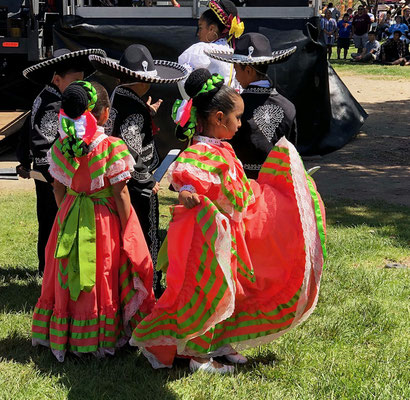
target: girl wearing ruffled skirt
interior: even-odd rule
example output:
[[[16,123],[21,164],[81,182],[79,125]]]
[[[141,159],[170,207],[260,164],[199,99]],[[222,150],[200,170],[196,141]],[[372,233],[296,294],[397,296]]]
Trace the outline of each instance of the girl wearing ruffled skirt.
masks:
[[[154,368],[171,367],[175,356],[190,356],[190,369],[221,373],[233,371],[233,366],[214,362],[211,357],[224,356],[232,363],[243,363],[247,361],[238,351],[270,342],[297,325],[309,316],[317,304],[320,281],[325,255],[325,221],[324,208],[313,181],[306,173],[299,155],[293,145],[283,138],[274,146],[263,166],[256,181],[248,179],[230,144],[223,140],[232,138],[239,127],[244,105],[240,96],[232,89],[222,84],[224,79],[201,68],[191,74],[184,87],[192,100],[177,103],[174,108],[174,116],[178,124],[177,134],[180,138],[193,137],[193,142],[179,157],[171,167],[169,178],[175,190],[179,191],[180,204],[171,208],[172,218],[167,237],[159,255],[159,267],[167,270],[167,288],[151,313],[142,320],[133,332],[131,344],[139,346]]]
[[[109,100],[106,90],[100,85],[80,81],[70,85],[63,94],[62,109],[59,116],[60,136],[49,152],[50,172],[54,179],[54,191],[59,210],[46,249],[46,263],[41,294],[34,311],[32,329],[32,343],[48,346],[59,361],[63,361],[68,350],[77,354],[92,353],[98,356],[113,354],[116,348],[126,343],[137,323],[150,313],[155,301],[152,289],[153,268],[151,258],[135,212],[131,206],[126,184],[135,162],[122,140],[105,135],[102,127],[109,116]]]

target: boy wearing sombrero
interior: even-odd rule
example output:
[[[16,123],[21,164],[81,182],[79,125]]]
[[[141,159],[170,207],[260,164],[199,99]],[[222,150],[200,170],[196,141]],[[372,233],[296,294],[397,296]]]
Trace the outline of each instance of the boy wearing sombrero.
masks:
[[[258,33],[249,33],[241,36],[236,42],[236,47],[234,53],[230,54],[218,52],[212,52],[206,53],[211,57],[224,62],[233,63],[236,73],[236,78],[244,90],[241,94],[245,105],[244,112],[241,119],[242,125],[234,137],[230,142],[238,158],[242,161],[246,174],[249,178],[256,179],[263,163],[275,143],[284,136],[295,145],[297,132],[296,127],[296,110],[294,105],[287,99],[276,91],[271,80],[267,75],[268,65],[282,61],[296,51],[296,47],[272,52],[271,46],[268,38]]]
[[[162,101],[162,99],[151,105],[151,97],[146,103],[142,98],[149,90],[151,83],[173,83],[183,79],[188,72],[178,63],[153,59],[149,51],[145,46],[135,44],[128,47],[124,52],[119,62],[106,58],[95,56],[90,56],[90,60],[98,71],[119,79],[120,84],[114,91],[111,98],[111,105],[110,118],[106,125],[106,133],[120,138],[124,140],[136,162],[132,176],[128,183],[128,187],[132,204],[138,216],[154,265],[156,264],[160,243],[158,232],[159,216],[159,206],[157,193],[160,186],[153,176],[153,171],[159,166],[159,158],[154,141],[155,128],[152,120]],[[158,271],[154,276],[154,292],[158,297],[161,291],[160,282],[160,274]],[[144,195],[148,190],[152,191],[152,195],[148,197]]]
[[[38,243],[37,247],[39,263],[38,269],[40,274],[44,273],[45,255],[45,249],[57,211],[57,207],[54,196],[52,183],[53,179],[48,172],[49,164],[47,153],[58,136],[58,114],[60,110],[62,93],[69,84],[91,74],[94,70],[88,59],[88,55],[93,54],[106,55],[102,49],[88,49],[71,52],[67,49],[60,49],[54,52],[53,57],[24,70],[23,75],[28,79],[45,87],[34,101],[28,128],[24,133],[17,152],[20,164],[17,168],[17,173],[24,178],[28,178],[32,160],[33,162],[33,169],[41,172],[47,182],[35,180],[37,203],[38,235]]]

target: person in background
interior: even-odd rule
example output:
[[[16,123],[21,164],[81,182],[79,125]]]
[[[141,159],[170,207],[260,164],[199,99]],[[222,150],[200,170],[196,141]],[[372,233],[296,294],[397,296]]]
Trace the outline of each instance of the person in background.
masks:
[[[28,79],[45,87],[34,101],[27,129],[24,130],[17,150],[17,154],[20,164],[16,169],[18,174],[24,178],[29,178],[29,172],[33,161],[33,169],[41,173],[47,181],[35,180],[37,204],[38,237],[37,250],[39,263],[38,270],[40,275],[44,273],[45,257],[45,249],[54,221],[57,211],[57,206],[55,201],[52,183],[53,179],[49,172],[49,160],[46,154],[58,136],[58,115],[61,104],[61,96],[67,86],[72,82],[83,78],[91,74],[94,70],[88,59],[88,54],[99,54],[105,56],[105,51],[98,49],[82,50],[71,52],[67,49],[60,49],[55,51],[52,58],[32,66],[24,70],[23,75]]]
[[[403,16],[402,14],[403,19],[403,23],[407,25],[410,31],[410,7],[408,6],[406,6],[403,10]]]
[[[345,13],[342,20],[339,21],[337,26],[338,26],[337,52],[337,58],[340,59],[341,50],[344,49],[344,59],[346,60],[352,34],[352,24],[349,20],[349,14]]]
[[[390,27],[392,23],[391,15],[391,11],[387,10],[386,12],[380,13],[379,18],[379,23],[376,30],[377,34],[377,40],[380,41],[384,38],[382,37],[387,37],[386,32]]]
[[[364,13],[365,13],[369,16],[371,24],[372,22],[372,25],[375,21],[375,18],[374,14],[370,12],[370,9],[366,6],[364,6]]]
[[[352,24],[352,29],[353,39],[355,46],[358,50],[357,53],[360,54],[362,53],[364,47],[368,40],[368,33],[370,29],[371,22],[370,18],[368,14],[364,12],[364,8],[361,4],[358,8],[358,13],[353,17]]]
[[[331,18],[332,18],[337,22],[339,19],[341,15],[340,11],[335,7],[334,7],[333,3],[329,3],[327,8],[325,9],[331,11]]]
[[[368,35],[369,39],[364,48],[362,54],[352,54],[353,61],[360,62],[364,62],[364,63],[377,61],[379,59],[381,47],[380,43],[376,39],[376,32],[370,31]]]
[[[353,18],[353,10],[352,8],[348,8],[346,11],[346,13],[347,13],[349,17],[349,21],[351,22]]]
[[[322,17],[320,22],[322,31],[323,31],[325,43],[327,48],[328,58],[330,60],[332,52],[332,47],[334,43],[337,29],[337,25],[336,20],[332,18],[332,14],[330,10],[331,9],[326,9],[324,18],[323,19]]]
[[[402,23],[402,17],[400,16],[396,16],[395,19],[395,24],[391,25],[389,29],[389,33],[390,33],[389,39],[392,39],[393,37],[394,32],[399,31],[401,32],[401,36],[400,39],[407,42],[407,33],[409,32],[409,28],[406,24]]]
[[[398,30],[393,33],[393,38],[389,38],[381,47],[381,59],[382,63],[390,65],[405,65],[409,62],[406,59],[406,46],[404,42],[400,39],[401,35],[401,31]]]

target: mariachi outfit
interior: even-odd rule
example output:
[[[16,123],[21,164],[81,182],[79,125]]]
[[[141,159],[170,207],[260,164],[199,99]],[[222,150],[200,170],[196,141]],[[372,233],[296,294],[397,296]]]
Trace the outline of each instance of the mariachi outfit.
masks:
[[[155,128],[149,108],[143,100],[132,90],[125,85],[117,87],[113,93],[111,100],[112,105],[109,119],[106,125],[108,134],[123,139],[136,161],[133,174],[128,184],[132,204],[137,214],[155,266],[160,245],[160,240],[158,232],[159,222],[159,204],[157,194],[145,195],[143,191],[150,190],[155,186],[156,182],[152,174],[159,164],[159,159],[154,140]],[[98,71],[131,83],[143,82],[172,83],[182,79],[188,73],[183,67],[176,63],[159,60],[153,60],[151,55],[144,45],[131,45],[125,51],[119,62],[96,56],[90,56],[90,60]],[[160,283],[161,273],[156,271],[154,275],[154,289],[157,295],[161,292]]]
[[[232,354],[236,351],[270,342],[306,319],[316,306],[325,254],[324,209],[313,182],[307,175],[299,155],[293,145],[284,138],[280,139],[267,158],[256,181],[248,180],[242,166],[229,143],[208,137],[194,136],[193,144],[182,153],[171,167],[169,177],[174,189],[195,192],[199,195],[200,204],[190,210],[179,204],[170,208],[172,217],[166,242],[160,252],[159,266],[167,269],[167,288],[151,313],[140,322],[134,331],[130,343],[140,347],[154,368],[171,367],[176,355],[207,357]]]
[[[131,178],[134,160],[122,140],[105,135],[103,128],[97,127],[95,118],[88,112],[81,117],[85,132],[83,139],[89,146],[89,153],[80,157],[68,157],[64,151],[64,133],[54,144],[49,152],[50,175],[68,188],[57,214],[46,250],[46,263],[41,294],[34,311],[32,330],[32,344],[48,346],[59,361],[63,361],[67,350],[77,354],[90,353],[100,356],[114,353],[115,348],[125,344],[132,328],[150,311],[155,301],[152,289],[153,265],[136,214],[132,208],[126,228],[122,231],[115,200],[113,196],[112,185]]]
[[[204,42],[199,42],[194,44],[184,51],[178,58],[178,62],[186,68],[189,74],[194,70],[201,68],[208,69],[211,74],[215,73],[224,77],[225,84],[238,90],[241,88],[235,77],[235,71],[233,66],[209,57],[208,52],[223,52],[228,53],[233,52],[232,46],[235,39],[240,37],[244,30],[244,25],[239,18],[229,13],[224,6],[224,1],[213,0],[209,2],[208,6],[217,16],[220,21],[226,28],[223,33],[227,36],[220,38],[213,42],[208,43]],[[182,97],[185,99],[189,98],[185,91],[184,86],[186,79],[177,83]]]
[[[51,83],[56,67],[60,68],[73,62],[84,66],[85,73],[92,73],[92,68],[87,58],[89,54],[106,54],[102,50],[96,49],[82,50],[70,53],[66,48],[55,51],[53,58],[30,67],[23,71],[23,75],[34,82],[45,85],[45,87],[34,101],[28,128],[25,132],[26,136],[22,138],[18,151],[20,155],[19,159],[23,167],[29,169],[31,161],[27,153],[30,149],[33,163],[33,168],[43,174],[47,182],[35,180],[37,203],[38,235],[38,242],[37,246],[39,263],[39,272],[43,274],[45,259],[45,249],[57,211],[53,190],[51,183],[53,180],[48,171],[50,165],[46,154],[58,136],[58,115],[61,104],[61,94],[58,88]]]
[[[276,91],[269,78],[250,84],[241,94],[244,104],[244,112],[241,119],[242,124],[230,142],[237,156],[241,161],[247,176],[252,179],[256,179],[264,161],[275,143],[283,136],[295,145],[297,137],[296,118],[296,110],[294,105],[287,99]],[[258,66],[276,63],[288,58],[296,49],[296,47],[278,51],[272,52],[269,41],[266,37],[258,33],[248,33],[237,40],[235,53],[211,52],[210,57],[230,65],[238,64],[244,66],[249,65],[257,70]]]

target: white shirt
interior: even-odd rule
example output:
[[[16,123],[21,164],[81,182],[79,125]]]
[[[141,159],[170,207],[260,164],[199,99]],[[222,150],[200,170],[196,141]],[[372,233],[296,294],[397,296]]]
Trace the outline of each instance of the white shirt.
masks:
[[[227,85],[231,82],[230,86],[239,90],[240,86],[235,77],[235,71],[232,64],[214,59],[206,55],[204,51],[233,52],[233,49],[230,47],[225,38],[221,38],[216,41],[211,43],[199,42],[191,46],[180,55],[178,59],[178,63],[183,65],[188,71],[188,76],[194,70],[200,68],[207,68],[211,74],[217,73],[223,76]],[[184,99],[188,99],[190,97],[185,93],[184,86],[186,79],[178,82],[178,86],[181,94]]]

